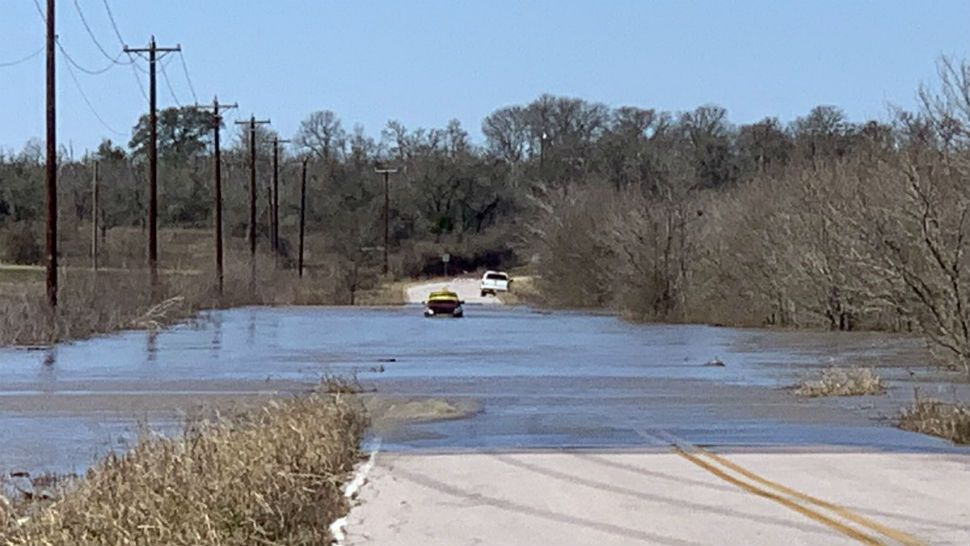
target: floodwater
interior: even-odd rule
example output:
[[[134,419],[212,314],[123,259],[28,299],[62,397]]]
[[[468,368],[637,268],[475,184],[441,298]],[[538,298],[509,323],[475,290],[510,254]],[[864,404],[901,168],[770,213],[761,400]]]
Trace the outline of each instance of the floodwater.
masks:
[[[650,448],[650,430],[663,429],[702,446],[906,450],[957,450],[941,440],[894,429],[890,420],[918,387],[923,394],[944,398],[967,398],[967,385],[945,386],[938,372],[926,371],[927,356],[917,339],[888,335],[778,332],[683,325],[632,325],[610,316],[469,305],[465,320],[422,318],[420,308],[249,308],[214,312],[195,322],[160,332],[127,332],[38,351],[0,349],[0,470],[18,468],[64,472],[81,470],[106,451],[125,448],[145,425],[164,432],[177,427],[186,406],[212,398],[255,397],[306,390],[326,375],[353,375],[381,396],[443,398],[471,403],[478,410],[462,419],[412,424],[381,432],[384,450],[486,450],[580,448]],[[880,366],[880,374],[892,380],[889,396],[804,401],[784,388],[823,366],[855,363]],[[704,365],[717,357],[724,367]]]

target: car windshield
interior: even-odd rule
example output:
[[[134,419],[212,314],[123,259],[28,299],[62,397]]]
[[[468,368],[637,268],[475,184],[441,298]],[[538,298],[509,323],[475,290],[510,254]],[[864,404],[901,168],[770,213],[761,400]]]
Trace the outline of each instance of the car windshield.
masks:
[[[504,281],[508,280],[508,279],[507,275],[498,273],[494,273],[490,274],[487,274],[486,277],[487,280],[499,280]]]

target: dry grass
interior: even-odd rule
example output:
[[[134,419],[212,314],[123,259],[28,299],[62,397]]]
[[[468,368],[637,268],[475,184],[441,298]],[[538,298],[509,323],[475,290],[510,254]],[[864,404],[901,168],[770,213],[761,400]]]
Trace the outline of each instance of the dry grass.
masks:
[[[266,242],[261,240],[256,260],[255,284],[251,279],[248,241],[239,237],[226,237],[225,291],[221,297],[216,292],[211,232],[203,229],[164,229],[159,232],[161,285],[152,293],[145,264],[145,232],[138,228],[113,228],[101,245],[101,269],[96,275],[90,271],[88,227],[82,224],[62,232],[62,257],[60,305],[56,316],[49,313],[44,293],[44,268],[40,266],[16,266],[0,264],[0,345],[45,345],[124,329],[159,328],[194,317],[200,310],[256,305],[325,305],[346,304],[349,300],[345,276],[331,256],[319,255],[301,279],[295,269],[285,268],[268,254]],[[395,305],[404,303],[403,283],[388,283],[379,287],[358,292],[357,303],[365,305]],[[308,248],[308,259],[313,260],[313,249],[323,244],[317,241]]]
[[[817,379],[807,380],[798,385],[794,391],[797,395],[807,397],[847,396],[877,395],[885,393],[886,389],[885,384],[872,368],[865,367],[837,368],[833,367],[823,370]]]
[[[29,276],[18,282],[0,283],[0,345],[46,345],[66,340],[82,339],[95,335],[119,330],[160,328],[194,317],[201,310],[249,305],[296,305],[333,304],[341,295],[332,275],[309,273],[301,280],[295,271],[277,268],[270,257],[261,255],[257,257],[255,283],[251,282],[251,267],[248,259],[234,259],[226,263],[224,295],[219,296],[216,290],[215,275],[209,268],[192,272],[162,271],[160,285],[153,291],[150,286],[148,273],[144,270],[103,270],[96,273],[81,269],[65,269],[60,278],[61,287],[57,312],[52,315],[46,303],[43,283]]]
[[[536,304],[541,302],[540,293],[536,285],[534,276],[513,276],[509,291],[501,294],[497,297],[505,304],[510,305],[521,305]]]
[[[9,289],[0,294],[0,344],[43,345],[65,340],[83,338],[105,332],[129,328],[160,327],[193,315],[199,302],[198,293],[189,290],[191,282],[165,278],[154,296],[145,287],[148,277],[132,273],[102,273],[97,275],[70,275],[62,278],[58,312],[52,313],[46,303],[43,286],[39,284],[24,284],[16,291]]]
[[[347,510],[340,486],[359,458],[358,444],[367,424],[361,404],[353,394],[322,392],[253,409],[230,418],[188,426],[181,437],[169,439],[146,435],[129,454],[109,458],[94,467],[84,477],[64,486],[53,502],[21,504],[0,500],[0,543],[10,545],[87,546],[127,545],[195,545],[246,546],[255,544],[284,546],[330,544],[328,525]]]
[[[356,297],[356,304],[366,306],[377,306],[404,305],[406,302],[406,288],[412,283],[408,282],[401,281],[385,283],[373,289],[365,290],[358,293]]]
[[[900,428],[920,433],[932,435],[948,439],[958,444],[970,444],[970,405],[948,403],[933,399],[921,399],[917,398],[912,406],[903,410],[898,421]]]

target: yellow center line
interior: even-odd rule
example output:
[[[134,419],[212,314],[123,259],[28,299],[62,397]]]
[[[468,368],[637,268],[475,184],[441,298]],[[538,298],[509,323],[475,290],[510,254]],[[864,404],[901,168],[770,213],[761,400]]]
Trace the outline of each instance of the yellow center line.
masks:
[[[691,454],[677,446],[673,446],[676,453],[692,463],[700,467],[714,475],[750,493],[776,502],[861,543],[872,546],[883,546],[882,542],[873,537],[859,531],[825,515],[779,494],[764,490],[731,475],[719,468],[695,455]]]
[[[726,458],[685,441],[665,431],[656,431],[652,434],[638,429],[637,434],[649,439],[670,444],[678,454],[722,479],[756,495],[774,500],[815,520],[825,524],[865,544],[881,544],[875,538],[860,532],[832,518],[783,496],[788,496],[830,511],[845,519],[882,535],[906,546],[925,546],[925,542],[907,533],[887,526],[860,515],[846,508],[801,492],[763,477]],[[782,495],[763,490],[755,486],[727,473],[724,469],[730,470],[756,483],[774,490]],[[720,465],[723,469],[700,458],[705,456]]]
[[[780,492],[829,510],[852,522],[868,528],[907,546],[925,546],[924,542],[909,534],[881,524],[838,505],[801,492],[776,482],[767,479],[719,455],[695,446],[696,450],[725,467],[734,471],[749,479]]]

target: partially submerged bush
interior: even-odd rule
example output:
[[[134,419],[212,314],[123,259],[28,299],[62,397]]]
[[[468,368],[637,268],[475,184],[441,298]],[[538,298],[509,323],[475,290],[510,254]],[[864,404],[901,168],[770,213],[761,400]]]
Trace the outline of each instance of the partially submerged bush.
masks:
[[[316,394],[269,405],[216,423],[203,423],[188,428],[182,437],[173,439],[145,436],[130,453],[105,460],[64,491],[62,499],[38,510],[19,524],[0,506],[0,543],[12,545],[43,544],[51,546],[137,545],[204,545],[239,546],[256,544],[289,545],[330,544],[329,524],[347,510],[340,486],[359,458],[358,445],[366,425],[363,409],[355,397],[338,394]]]
[[[960,444],[970,444],[970,406],[962,404],[948,403],[933,399],[921,399],[917,398],[911,407],[904,409],[899,418],[898,425],[903,429],[944,438]]]
[[[803,381],[794,391],[797,395],[808,397],[841,396],[857,396],[883,394],[886,390],[885,385],[880,377],[870,367],[836,368],[824,369],[817,379]]]

